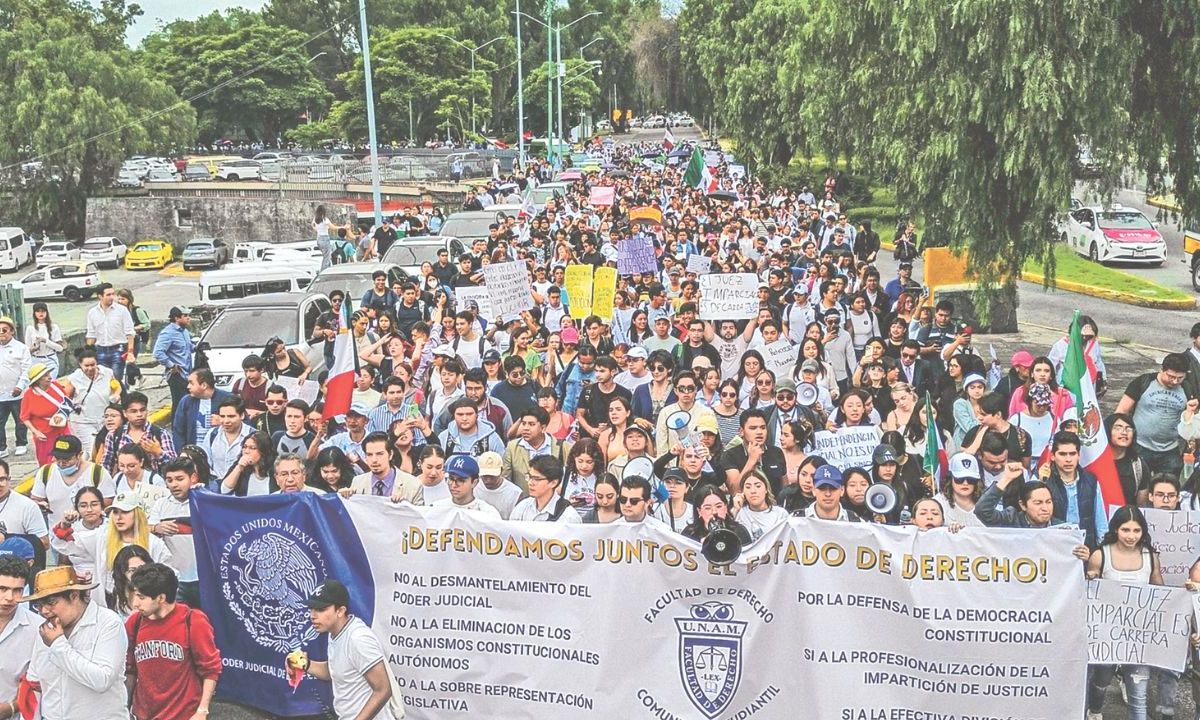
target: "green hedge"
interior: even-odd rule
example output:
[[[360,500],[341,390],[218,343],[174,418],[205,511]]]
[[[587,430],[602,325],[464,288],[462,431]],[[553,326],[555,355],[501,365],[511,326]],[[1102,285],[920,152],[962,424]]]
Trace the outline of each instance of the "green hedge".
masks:
[[[856,225],[866,221],[871,221],[876,232],[882,232],[883,228],[889,229],[895,225],[900,215],[899,209],[893,206],[866,206],[856,208],[852,207],[846,213],[849,220]]]

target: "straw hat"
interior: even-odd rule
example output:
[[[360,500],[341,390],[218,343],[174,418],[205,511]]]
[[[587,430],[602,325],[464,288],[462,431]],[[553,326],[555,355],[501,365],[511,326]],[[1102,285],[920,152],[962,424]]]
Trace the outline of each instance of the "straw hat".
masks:
[[[34,383],[43,376],[50,372],[50,368],[47,364],[41,363],[35,363],[30,368],[28,372],[28,378],[30,383]]]
[[[69,566],[57,566],[40,571],[35,575],[33,586],[34,594],[21,598],[21,602],[32,602],[49,596],[74,590],[89,591],[97,587],[98,583],[84,583],[80,581],[73,567]]]

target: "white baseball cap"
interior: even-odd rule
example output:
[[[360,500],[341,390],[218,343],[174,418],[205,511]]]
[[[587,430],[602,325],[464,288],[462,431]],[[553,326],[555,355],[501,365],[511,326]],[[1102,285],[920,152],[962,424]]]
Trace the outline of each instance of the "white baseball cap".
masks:
[[[977,481],[981,479],[980,463],[975,456],[971,454],[963,452],[959,452],[952,456],[949,462],[949,469],[952,477],[958,479],[971,478]]]

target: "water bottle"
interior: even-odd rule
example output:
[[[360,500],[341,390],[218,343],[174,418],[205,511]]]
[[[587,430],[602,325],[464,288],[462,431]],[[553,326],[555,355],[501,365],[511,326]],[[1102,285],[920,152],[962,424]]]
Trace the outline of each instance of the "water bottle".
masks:
[[[1192,476],[1195,464],[1195,454],[1191,445],[1189,444],[1183,455],[1183,466],[1179,480],[1183,487]]]

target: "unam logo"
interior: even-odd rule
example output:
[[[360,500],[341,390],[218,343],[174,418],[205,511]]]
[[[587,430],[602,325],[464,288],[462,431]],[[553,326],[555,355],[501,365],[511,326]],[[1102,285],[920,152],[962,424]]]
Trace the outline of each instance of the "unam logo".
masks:
[[[310,623],[306,600],[327,573],[322,556],[314,540],[298,527],[272,518],[248,522],[225,543],[221,561],[221,574],[224,594],[233,612],[258,644],[281,653],[289,652],[314,639],[316,634]]]
[[[733,605],[723,602],[712,601],[690,607],[690,618],[674,618],[680,635],[679,660],[682,683],[693,705],[710,719],[722,713],[732,701],[740,684],[743,656],[741,643],[748,623],[734,620]]]

